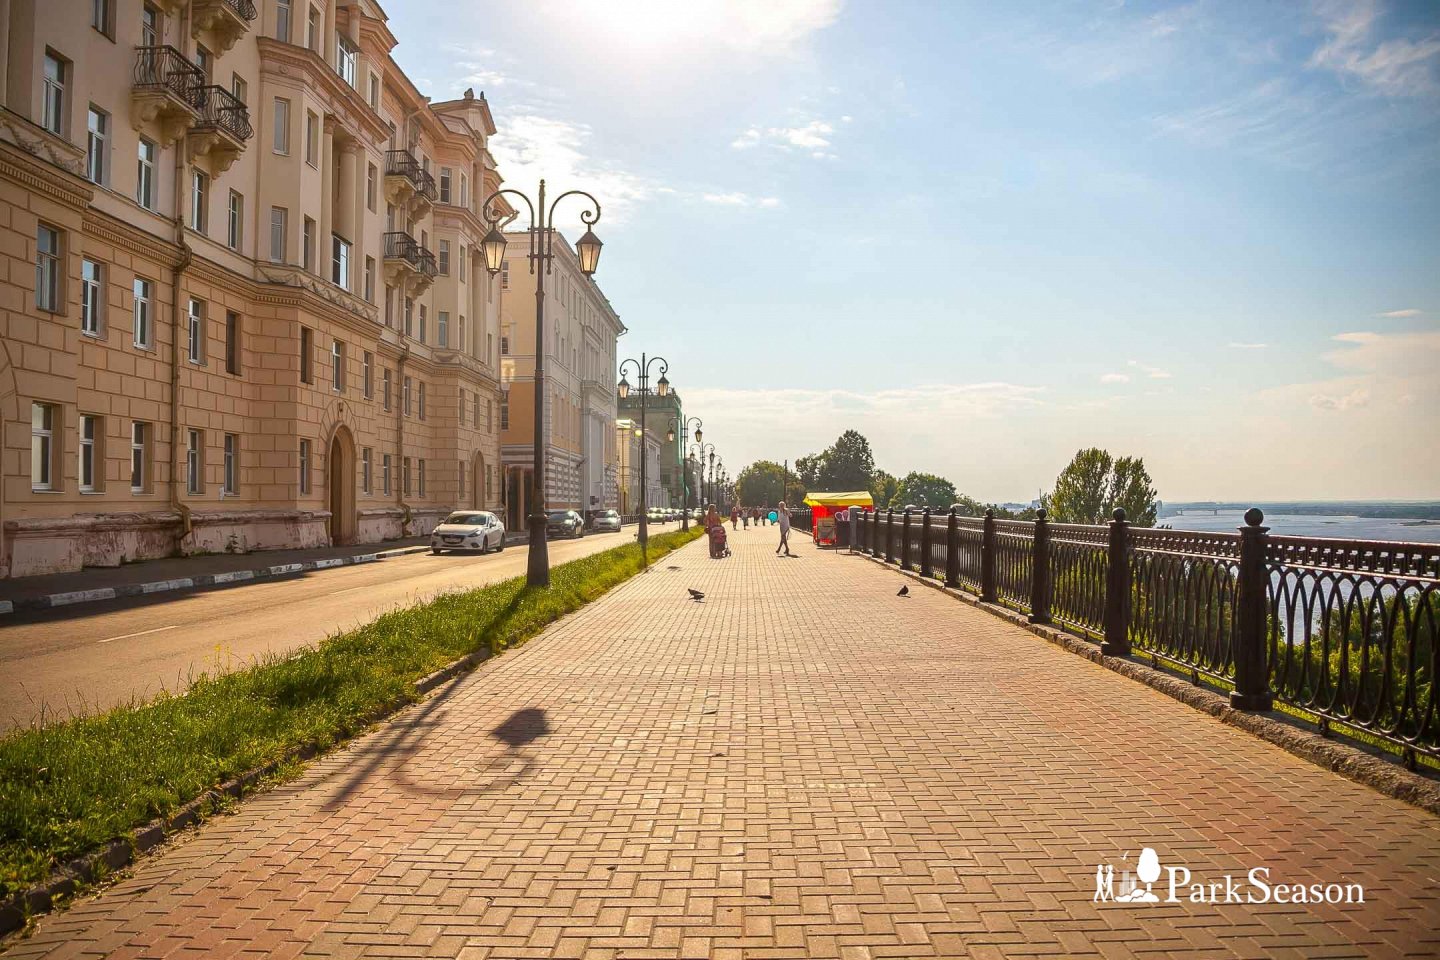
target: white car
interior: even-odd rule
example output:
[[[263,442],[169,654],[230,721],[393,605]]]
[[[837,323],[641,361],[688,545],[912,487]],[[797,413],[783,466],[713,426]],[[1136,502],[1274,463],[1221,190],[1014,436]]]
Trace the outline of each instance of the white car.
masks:
[[[445,551],[471,551],[483,553],[504,549],[506,531],[501,521],[494,514],[484,511],[456,511],[449,516],[431,532],[431,553],[438,555]]]

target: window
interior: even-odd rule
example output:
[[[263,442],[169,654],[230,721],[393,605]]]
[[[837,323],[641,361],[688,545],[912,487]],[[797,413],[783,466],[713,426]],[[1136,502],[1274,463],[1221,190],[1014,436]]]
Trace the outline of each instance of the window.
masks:
[[[501,279],[501,290],[509,290],[509,266],[508,262],[502,262],[502,265],[500,273]]]
[[[203,493],[203,431],[190,428],[187,432],[186,459],[186,471],[187,493],[194,495]]]
[[[204,362],[204,314],[205,306],[204,302],[190,297],[187,314],[187,357],[190,363],[200,364]]]
[[[239,251],[243,237],[244,198],[241,194],[232,189],[229,193],[229,198],[227,210],[227,245],[232,249]]]
[[[290,100],[275,97],[273,109],[274,120],[273,137],[273,152],[282,155],[288,155],[290,151]]]
[[[231,94],[242,104],[248,104],[248,86],[245,80],[238,74],[232,74]]]
[[[437,315],[437,342],[440,347],[448,347],[448,323],[449,315],[447,311],[439,311]]]
[[[468,258],[466,246],[462,243],[459,248],[459,278],[463,283],[467,278],[467,262]]]
[[[414,304],[413,299],[407,297],[404,301],[404,332],[407,337],[413,336],[413,312]]]
[[[382,454],[381,467],[382,493],[386,496],[390,496],[392,492],[392,459],[391,454]]]
[[[488,431],[493,428],[493,407],[491,398],[487,398],[485,402],[485,419],[484,421],[485,427]],[[477,427],[478,425],[478,409],[477,411]]]
[[[299,492],[303,495],[310,494],[310,475],[311,445],[309,440],[300,440],[299,445]]]
[[[452,170],[447,167],[440,168],[439,187],[439,199],[441,203],[449,204],[451,201],[451,192]]]
[[[502,335],[501,338],[501,343],[500,352],[503,357],[510,354],[509,346],[509,340],[508,336]]]
[[[91,105],[88,111],[87,125],[88,129],[86,171],[87,178],[97,184],[104,184],[107,180],[107,155],[109,124],[109,115]]]
[[[241,345],[240,340],[240,317],[235,311],[227,311],[225,322],[225,368],[227,373],[233,375],[239,375],[241,371],[240,364]]]
[[[53,439],[57,416],[55,405],[44,403],[32,403],[31,475],[32,479],[32,490],[54,490],[54,446]]]
[[[275,39],[288,44],[291,40],[292,0],[277,0],[277,14]]]
[[[393,328],[394,291],[388,284],[385,288],[384,319],[384,323],[387,328]]]
[[[238,471],[239,439],[238,435],[226,433],[224,437],[223,470],[223,481],[222,494],[229,496],[238,495]]]
[[[59,136],[65,136],[66,88],[70,64],[47,50],[44,58],[43,71],[42,110],[41,125],[47,130]]]
[[[214,65],[214,57],[212,53],[202,45],[197,44],[195,50],[194,59],[196,66],[198,66],[204,75],[206,84],[210,84],[212,78]]]
[[[460,315],[458,319],[458,327],[456,341],[456,348],[463,351],[466,343],[466,323],[464,315]]]
[[[365,270],[363,295],[365,300],[370,303],[375,303],[376,261],[374,257],[367,256],[365,259]]]
[[[319,141],[319,117],[312,111],[307,111],[306,122],[305,157],[305,161],[313,167],[318,167]]]
[[[460,175],[460,206],[468,208],[469,204],[468,187],[468,177],[463,171]]]
[[[380,81],[379,76],[372,71],[369,76],[369,102],[372,109],[379,110],[380,90]]]
[[[130,485],[132,493],[145,493],[148,486],[148,472],[150,424],[136,421],[131,423],[130,464]]]
[[[307,271],[314,272],[315,268],[315,241],[316,223],[311,217],[305,217],[303,222],[302,239],[302,264]]]
[[[331,359],[332,369],[332,390],[337,393],[343,392],[345,385],[345,353],[344,344],[337,339],[332,341]]]
[[[154,210],[156,144],[141,137],[138,142],[136,202],[143,208]]]
[[[367,495],[372,494],[372,449],[369,447],[363,447],[361,455],[362,479],[362,492]]]
[[[207,229],[208,179],[207,175],[198,170],[192,170],[191,207],[191,229],[203,234]]]
[[[82,263],[81,333],[98,338],[102,334],[103,272],[101,263],[85,258]]]
[[[136,276],[133,283],[133,342],[138,349],[153,349],[152,309],[153,293],[153,282]]]
[[[321,24],[320,11],[312,5],[309,9],[307,23],[306,46],[313,51],[319,53],[321,38]]]
[[[346,36],[337,33],[336,71],[351,87],[358,88],[357,68],[358,64],[358,49]]]
[[[465,494],[465,478],[466,466],[463,461],[457,461],[457,486],[459,495],[462,499]]]
[[[387,368],[382,371],[382,389],[383,409],[387,412],[391,410],[392,385],[392,376],[390,370]]]
[[[367,208],[371,213],[376,212],[376,207],[378,192],[378,167],[373,163],[368,165],[367,175],[366,196],[366,204]]]
[[[90,415],[81,415],[79,419],[79,451],[78,474],[80,491],[94,492],[101,488],[103,481],[103,469],[97,471],[97,465],[103,464],[103,419]]]
[[[462,387],[459,391],[459,396],[457,408],[458,419],[458,423],[463,426],[466,410],[466,392]]]
[[[39,310],[57,313],[61,312],[61,266],[60,261],[61,247],[60,232],[42,223],[37,226],[36,279],[36,306]]]
[[[503,431],[509,429],[509,413],[508,392],[501,393],[500,406],[500,426]]]
[[[426,495],[426,460],[422,458],[417,461],[417,477],[418,485],[417,494],[419,498],[423,499]]]
[[[367,399],[373,399],[373,354],[369,351],[362,351],[362,384],[363,396]]]
[[[349,264],[351,247],[350,243],[337,235],[332,235],[332,282],[343,289],[349,289]]]
[[[411,491],[411,459],[403,456],[402,461],[401,481],[402,495],[409,498]]]
[[[426,415],[426,385],[424,381],[418,382],[418,416],[420,420],[424,420]]]
[[[409,417],[411,414],[411,378],[407,376],[403,378],[402,385],[402,411],[404,416]]]
[[[422,344],[427,342],[428,312],[428,308],[426,304],[421,304],[419,308],[419,340]]]
[[[270,245],[270,258],[272,262],[282,263],[286,262],[286,237],[288,230],[288,211],[285,207],[272,207],[271,212]]]
[[[304,383],[312,383],[312,362],[311,357],[313,346],[313,335],[310,328],[301,326],[300,331],[300,380]]]
[[[442,276],[448,276],[450,271],[450,246],[449,241],[441,239],[438,243],[438,273]]]
[[[143,7],[141,21],[141,45],[146,46],[157,46],[161,44],[163,39],[163,18],[157,8],[147,2]]]

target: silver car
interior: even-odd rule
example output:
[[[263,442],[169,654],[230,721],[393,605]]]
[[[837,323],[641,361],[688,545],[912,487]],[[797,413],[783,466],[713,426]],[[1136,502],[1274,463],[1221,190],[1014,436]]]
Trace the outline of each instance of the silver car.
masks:
[[[593,514],[590,523],[591,530],[599,532],[619,532],[622,528],[622,519],[617,510],[600,510]]]
[[[505,528],[497,516],[485,511],[456,511],[432,531],[431,542],[431,553],[438,555],[445,551],[465,551],[487,553],[493,550],[504,550]]]

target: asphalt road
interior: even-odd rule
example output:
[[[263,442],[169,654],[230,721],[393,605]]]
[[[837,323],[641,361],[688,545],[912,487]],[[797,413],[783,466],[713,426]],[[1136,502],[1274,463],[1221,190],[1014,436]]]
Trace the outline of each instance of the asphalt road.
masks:
[[[0,624],[0,732],[29,724],[42,718],[94,712],[137,698],[148,698],[164,690],[183,691],[196,673],[237,669],[264,653],[293,650],[371,620],[396,606],[407,606],[442,593],[469,589],[525,573],[526,547],[522,542],[486,556],[413,554],[373,563],[325,570],[269,582],[103,602],[7,616]],[[551,542],[548,548],[552,565],[631,542],[635,533],[629,527],[620,534],[590,534],[579,540]]]

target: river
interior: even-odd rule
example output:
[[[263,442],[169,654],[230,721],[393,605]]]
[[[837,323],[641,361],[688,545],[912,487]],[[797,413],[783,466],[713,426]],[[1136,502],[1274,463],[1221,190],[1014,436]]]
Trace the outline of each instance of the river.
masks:
[[[1348,516],[1302,515],[1275,514],[1266,516],[1265,523],[1273,534],[1355,540],[1383,540],[1440,543],[1440,523],[1397,519]],[[1158,519],[1157,525],[1170,526],[1177,530],[1234,532],[1244,524],[1243,511],[1222,511],[1218,513],[1204,512],[1191,512]]]

